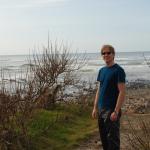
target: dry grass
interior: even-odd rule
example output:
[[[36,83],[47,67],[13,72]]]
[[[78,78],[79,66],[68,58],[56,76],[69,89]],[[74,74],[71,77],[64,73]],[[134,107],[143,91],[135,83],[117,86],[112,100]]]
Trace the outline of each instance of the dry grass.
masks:
[[[125,116],[124,117],[124,121],[122,123],[122,131],[124,132],[126,139],[127,143],[126,144],[126,148],[127,146],[129,150],[149,150],[150,148],[150,114],[129,114]]]

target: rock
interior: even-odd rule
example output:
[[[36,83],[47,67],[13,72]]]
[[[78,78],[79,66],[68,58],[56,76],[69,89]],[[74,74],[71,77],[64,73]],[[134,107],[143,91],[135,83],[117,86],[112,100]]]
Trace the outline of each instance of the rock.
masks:
[[[102,145],[101,141],[96,141],[97,146],[102,146]]]

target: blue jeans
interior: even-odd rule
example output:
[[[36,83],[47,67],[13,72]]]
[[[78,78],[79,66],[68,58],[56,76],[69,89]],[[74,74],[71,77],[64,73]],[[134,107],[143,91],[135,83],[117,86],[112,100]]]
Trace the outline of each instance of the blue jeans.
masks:
[[[118,118],[116,121],[112,121],[110,120],[110,116],[112,112],[111,110],[102,110],[101,112],[100,110],[98,117],[98,121],[100,136],[102,143],[103,149],[106,150],[120,150],[120,120],[121,112],[119,113]]]

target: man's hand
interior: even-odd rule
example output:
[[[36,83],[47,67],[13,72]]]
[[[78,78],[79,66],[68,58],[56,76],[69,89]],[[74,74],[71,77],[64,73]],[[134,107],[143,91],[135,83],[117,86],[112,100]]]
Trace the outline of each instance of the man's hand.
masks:
[[[97,116],[97,109],[95,108],[94,107],[92,113],[92,117],[94,120]]]
[[[111,121],[116,121],[118,118],[118,114],[116,112],[112,112],[110,118]]]

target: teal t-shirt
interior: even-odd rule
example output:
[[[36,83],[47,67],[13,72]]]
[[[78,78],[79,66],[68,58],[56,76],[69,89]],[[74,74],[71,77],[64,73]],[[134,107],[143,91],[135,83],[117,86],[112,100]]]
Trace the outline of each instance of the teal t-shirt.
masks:
[[[115,108],[119,92],[118,87],[118,83],[125,83],[125,78],[126,76],[124,71],[122,67],[121,68],[118,64],[114,64],[114,65],[110,67],[106,66],[101,68],[99,71],[99,73],[97,79],[100,83],[98,104],[98,108],[101,109],[111,109],[113,110]]]

